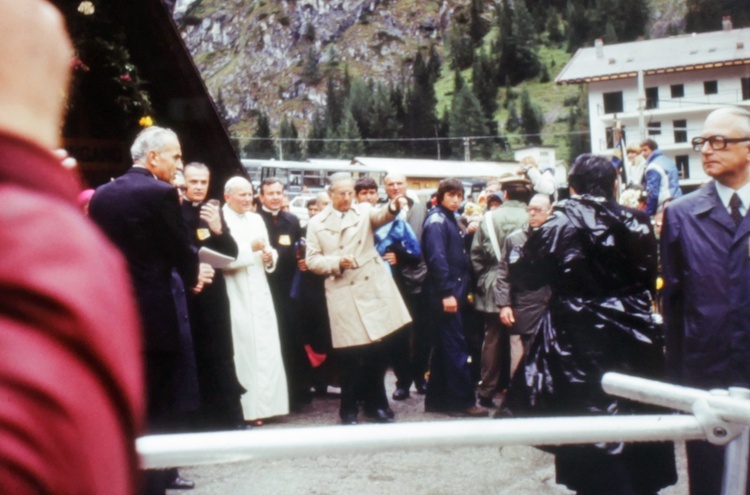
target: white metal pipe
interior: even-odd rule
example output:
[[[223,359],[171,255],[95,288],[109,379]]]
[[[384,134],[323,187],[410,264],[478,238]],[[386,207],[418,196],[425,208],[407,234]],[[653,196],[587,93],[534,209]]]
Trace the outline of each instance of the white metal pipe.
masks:
[[[617,373],[606,373],[602,379],[602,387],[607,393],[636,401],[660,406],[686,412],[692,412],[693,403],[701,399],[705,400],[722,420],[730,422],[750,425],[750,401],[741,396],[733,397],[726,395],[718,395],[708,391],[669,384],[625,375]]]
[[[249,431],[145,436],[138,439],[136,444],[144,468],[156,468],[221,463],[249,460],[360,453],[391,450],[428,449],[439,447],[534,445],[560,445],[564,444],[705,439],[705,435],[696,417],[683,415],[648,415],[644,416],[607,416],[488,420],[404,423],[381,425],[335,426],[321,427],[255,430]]]
[[[645,87],[644,74],[644,70],[639,70],[637,75],[638,95],[638,104],[639,118],[638,122],[640,138],[640,141],[646,140],[647,135],[645,121],[645,115],[644,113],[646,105]]]
[[[744,426],[740,435],[729,443],[725,450],[724,470],[723,474],[722,495],[746,494],[748,479],[748,465],[750,450],[750,427]],[[730,396],[746,400],[750,399],[750,390],[744,388],[730,387],[728,391]]]

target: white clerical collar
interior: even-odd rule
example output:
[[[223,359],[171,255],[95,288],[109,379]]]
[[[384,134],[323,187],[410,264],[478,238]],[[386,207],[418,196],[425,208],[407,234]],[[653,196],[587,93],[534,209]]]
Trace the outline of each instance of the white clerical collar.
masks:
[[[193,207],[198,207],[202,205],[202,202],[191,202],[191,203]]]
[[[262,210],[266,212],[271,214],[273,216],[277,216],[281,210],[282,209],[276,210],[272,210],[266,207],[265,205],[261,204],[261,206]]]
[[[747,211],[747,209],[750,205],[750,183],[745,184],[740,189],[735,190],[716,181],[715,182],[717,193],[722,202],[727,209],[730,208],[729,204],[732,197],[736,192],[742,202],[742,210]]]

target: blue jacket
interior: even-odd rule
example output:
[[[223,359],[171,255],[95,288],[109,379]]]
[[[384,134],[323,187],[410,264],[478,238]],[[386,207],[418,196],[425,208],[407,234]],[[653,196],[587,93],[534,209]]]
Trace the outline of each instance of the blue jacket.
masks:
[[[714,181],[698,190],[670,204],[666,211],[662,237],[662,264],[665,283],[664,294],[664,314],[667,326],[667,364],[670,377],[679,383],[704,388],[735,386],[750,387],[750,220],[747,216],[737,228],[718,196]]]
[[[664,155],[662,151],[657,149],[653,151],[645,164],[646,168],[653,163],[663,169],[667,176],[669,183],[669,191],[672,198],[677,198],[682,196],[682,192],[679,185],[679,173],[673,161]],[[661,186],[661,175],[655,170],[646,170],[645,174],[646,188],[648,195],[646,211],[649,215],[654,215],[657,211],[659,204],[659,193]]]
[[[439,300],[451,296],[456,298],[460,307],[467,303],[470,261],[466,247],[454,213],[439,205],[430,211],[425,221],[422,239],[422,250],[428,269],[426,288],[431,297]]]

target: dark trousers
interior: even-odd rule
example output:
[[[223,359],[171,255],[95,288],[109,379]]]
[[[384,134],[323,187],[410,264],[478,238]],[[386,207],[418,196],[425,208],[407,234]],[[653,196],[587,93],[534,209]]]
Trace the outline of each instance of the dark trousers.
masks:
[[[240,401],[240,397],[245,391],[237,379],[235,366],[233,357],[207,356],[197,358],[198,376],[201,394],[201,408],[196,415],[195,426],[201,430],[213,430],[232,429],[237,426],[243,424],[244,420]]]
[[[144,356],[144,367],[146,388],[147,410],[147,433],[168,433],[184,430],[185,415],[176,411],[177,388],[175,385],[178,365],[180,356],[179,352],[146,352]],[[145,495],[163,495],[174,476],[172,470],[146,470],[140,472],[142,476],[141,493]]]
[[[358,346],[335,349],[341,375],[341,392],[340,415],[349,414],[356,414],[358,410],[358,401],[362,401],[366,411],[373,411],[377,409],[383,409],[389,406],[384,383],[386,369],[385,348],[386,344],[382,341],[369,344]]]
[[[411,294],[403,297],[412,319],[412,323],[399,330],[389,338],[389,355],[397,381],[397,388],[409,389],[412,383],[423,384],[428,367],[431,349],[429,330],[429,311],[426,301],[426,297],[422,294]]]
[[[288,309],[294,307],[294,301],[290,298],[285,298],[285,306],[277,303],[277,317],[282,357],[286,374],[290,409],[297,412],[302,406],[311,402],[310,388],[312,383],[311,378],[311,364],[304,348],[305,344],[302,327],[299,321],[305,315],[294,313]]]
[[[425,402],[425,409],[429,412],[454,412],[461,411],[475,405],[474,390],[474,384],[469,365],[469,353],[466,339],[463,329],[461,312],[455,313],[447,313],[443,311],[441,306],[435,307],[432,317],[432,328],[435,333],[434,348],[430,368],[430,375]]]
[[[723,475],[724,457],[725,447],[712,444],[706,441],[687,441],[686,446],[688,461],[688,471],[689,477],[690,495],[704,495],[717,494],[721,493]],[[746,492],[750,495],[750,483]]]

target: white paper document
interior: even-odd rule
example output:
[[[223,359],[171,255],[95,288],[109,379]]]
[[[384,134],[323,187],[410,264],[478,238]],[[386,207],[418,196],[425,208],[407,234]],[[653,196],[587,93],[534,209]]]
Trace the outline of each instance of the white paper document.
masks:
[[[230,263],[236,259],[225,255],[211,249],[202,246],[199,252],[199,259],[201,263],[207,263],[215,269],[220,269],[228,267]]]

